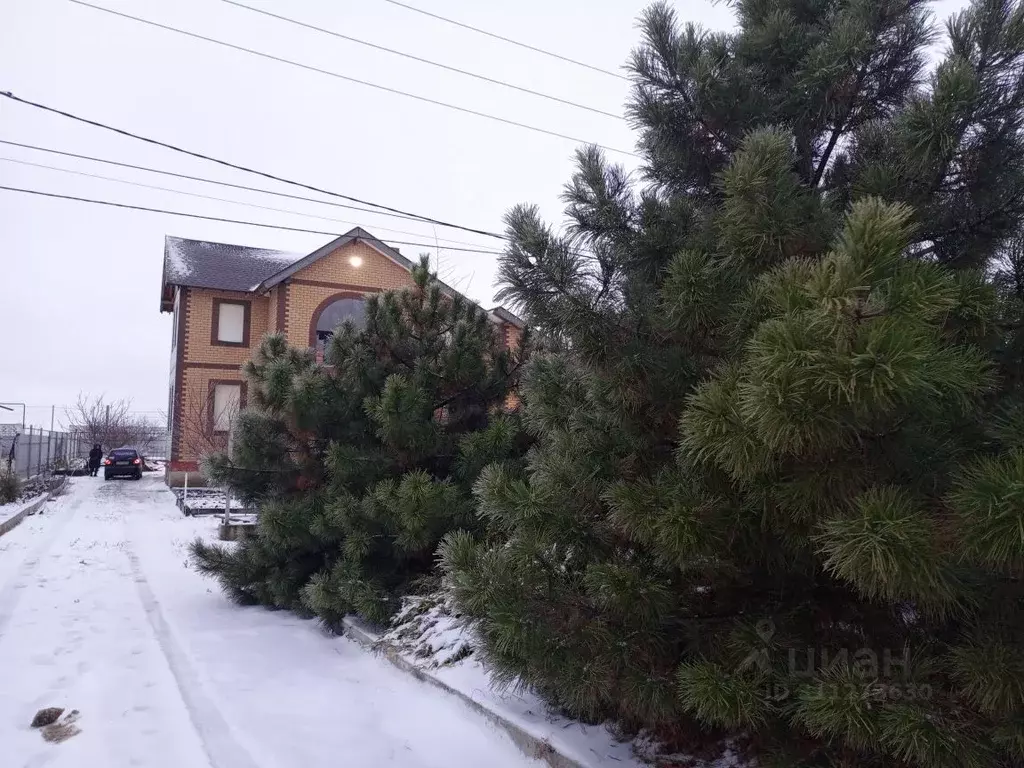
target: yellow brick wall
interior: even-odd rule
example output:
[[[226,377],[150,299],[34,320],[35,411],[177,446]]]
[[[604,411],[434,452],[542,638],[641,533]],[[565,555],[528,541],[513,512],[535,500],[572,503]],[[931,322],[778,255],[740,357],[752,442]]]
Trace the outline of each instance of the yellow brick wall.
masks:
[[[400,287],[411,284],[411,277],[409,272],[364,243],[358,242],[345,245],[293,275],[293,279],[312,280],[384,289]],[[349,261],[354,257],[361,259],[362,263],[357,268]]]
[[[268,296],[203,289],[190,289],[186,322],[185,362],[207,362],[241,364],[250,358],[252,350],[266,333],[277,330],[277,311],[280,289],[275,287]],[[356,292],[370,293],[413,284],[410,273],[366,244],[359,242],[345,245],[294,275],[288,287],[286,305],[288,340],[292,345],[307,346],[313,313],[323,300],[346,288],[303,285],[303,280],[355,287]],[[213,316],[213,302],[215,298],[237,301],[250,301],[250,348],[210,345]],[[350,262],[353,257],[359,257],[363,262],[357,267]]]
[[[241,371],[186,368],[183,374],[182,383],[180,419],[180,440],[177,461],[198,461],[205,453],[217,448],[222,449],[226,447],[226,438],[222,436],[211,436],[209,432],[208,409],[210,380],[246,381]]]
[[[413,285],[411,274],[364,243],[350,243],[295,274],[289,283],[287,291],[287,339],[292,346],[308,347],[314,313],[323,301],[336,294],[347,291],[369,295],[384,290]],[[349,260],[354,256],[363,259],[359,267],[353,266]],[[305,280],[332,285],[304,285]]]
[[[522,330],[511,324],[503,324],[503,329],[506,334],[506,337],[509,349],[516,350],[519,346],[522,335]]]
[[[272,333],[276,332],[280,330],[277,326],[277,313],[279,296],[280,292],[278,288],[274,288],[269,292],[268,301],[268,319],[267,332]]]
[[[290,284],[288,290],[288,305],[287,338],[290,345],[298,347],[308,347],[310,342],[309,337],[313,314],[317,308],[324,300],[341,292],[362,293],[366,296],[378,292],[370,288],[362,289],[346,289],[304,285],[300,284]]]
[[[208,362],[240,365],[251,357],[251,348],[256,347],[269,328],[269,299],[250,294],[204,289],[190,289],[187,306],[186,321],[185,362]],[[213,319],[213,300],[216,298],[232,301],[247,301],[251,302],[250,315],[250,347],[211,345],[211,331]]]
[[[500,331],[503,335],[509,349],[514,350],[518,348],[522,335],[522,330],[515,326],[509,323],[502,323],[500,327]],[[505,408],[510,411],[518,408],[522,402],[516,392],[511,392],[507,397],[505,403]]]

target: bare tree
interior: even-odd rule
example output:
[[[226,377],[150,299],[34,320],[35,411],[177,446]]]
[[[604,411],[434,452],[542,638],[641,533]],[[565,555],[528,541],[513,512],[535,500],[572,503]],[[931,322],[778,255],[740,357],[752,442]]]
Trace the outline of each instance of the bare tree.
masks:
[[[76,403],[69,411],[64,428],[79,435],[81,441],[90,445],[99,444],[108,449],[124,446],[134,446],[144,455],[166,437],[166,427],[131,410],[131,399],[106,400],[104,395],[90,396],[79,394]]]
[[[237,402],[229,403],[218,412],[216,409],[215,390],[211,387],[204,397],[187,398],[182,404],[179,413],[178,435],[183,453],[198,458],[211,453],[224,451],[228,448],[229,436],[234,427],[240,408]]]

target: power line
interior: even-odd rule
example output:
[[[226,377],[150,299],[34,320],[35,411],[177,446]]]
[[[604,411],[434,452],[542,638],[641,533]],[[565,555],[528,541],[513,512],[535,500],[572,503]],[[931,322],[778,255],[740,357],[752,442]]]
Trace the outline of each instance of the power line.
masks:
[[[197,219],[295,232],[326,235],[332,237],[338,237],[339,233],[320,230],[316,230],[220,217],[127,204],[22,188],[0,185],[1,190],[72,201],[101,205],[124,209],[134,210]],[[446,247],[445,250],[494,255],[501,255],[500,251],[454,247]],[[389,239],[391,243],[416,247],[431,248],[436,246],[424,243],[393,240]]]
[[[144,166],[119,161],[13,141],[0,139],[1,144],[69,157],[183,179],[286,198],[357,211],[374,215],[390,217],[424,223],[422,217],[412,215],[375,210],[337,202],[250,186]],[[449,242],[461,242],[453,239]]]
[[[383,0],[391,4],[480,34],[538,53],[603,74],[622,80],[629,81],[628,77],[618,73],[592,65],[525,43],[446,17],[394,0]]]
[[[238,2],[237,0],[221,0],[225,3],[297,26],[332,36],[344,40],[462,75],[573,107],[619,120],[625,119],[622,115],[614,113],[497,79],[414,55],[406,52],[377,44],[332,30]]]
[[[8,140],[0,139],[0,145],[6,145],[127,168],[146,172],[287,198],[358,211],[380,216],[387,216],[421,222],[419,218],[403,214],[393,214],[315,198],[281,192],[164,170],[87,155]],[[99,175],[90,174],[7,158],[0,158],[27,165],[37,165],[44,168],[141,186],[198,197],[207,197],[212,200],[263,207],[229,199],[205,196],[173,189],[136,183]],[[437,238],[436,233],[434,238],[447,242],[465,245],[476,245],[475,243],[447,238]],[[420,234],[380,227],[380,231],[388,231],[406,234]],[[271,210],[293,213],[306,216],[307,214],[275,208],[267,208]],[[584,250],[572,249],[579,255],[589,255]],[[316,217],[340,222],[341,220],[324,217]],[[504,235],[495,235],[507,241],[508,237]]]
[[[25,408],[32,410],[51,409],[53,408],[64,411],[66,413],[79,410],[77,405],[61,405],[51,404],[49,405],[26,405]],[[158,414],[162,415],[167,412],[160,410],[153,410],[129,409],[125,413],[136,414]]]
[[[0,91],[0,95],[11,100],[86,124],[103,129],[147,143],[224,166],[294,186],[409,217],[429,223],[504,240],[504,235],[442,221],[358,198],[289,179],[220,159],[105,124],[36,102],[16,96],[12,93]],[[75,3],[80,0],[68,0]]]
[[[520,122],[393,88],[281,57],[251,48],[246,47],[110,9],[80,0],[68,0],[69,2],[137,22],[190,37],[263,58],[335,78],[424,102],[531,131],[571,141],[580,144],[591,144],[607,151],[634,157],[639,157],[635,153],[588,141],[577,137],[529,124]]]
[[[0,161],[7,162],[101,180],[208,200],[226,203],[327,221],[331,221],[352,226],[358,226],[356,222],[302,212],[291,209],[280,208],[226,198],[207,195],[155,185],[64,168],[13,158],[0,156]],[[384,227],[374,227],[380,231],[413,236],[425,236],[421,233],[391,229]],[[439,238],[445,242],[451,242],[466,245],[475,245],[474,243]]]

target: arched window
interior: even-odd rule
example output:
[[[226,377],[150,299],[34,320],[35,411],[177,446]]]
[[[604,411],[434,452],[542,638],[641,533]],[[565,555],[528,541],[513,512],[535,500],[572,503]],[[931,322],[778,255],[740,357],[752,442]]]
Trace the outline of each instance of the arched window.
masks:
[[[314,316],[313,341],[317,351],[317,359],[322,360],[325,347],[337,327],[346,321],[351,321],[356,327],[361,329],[365,324],[365,300],[361,297],[349,295],[328,300],[325,304]]]

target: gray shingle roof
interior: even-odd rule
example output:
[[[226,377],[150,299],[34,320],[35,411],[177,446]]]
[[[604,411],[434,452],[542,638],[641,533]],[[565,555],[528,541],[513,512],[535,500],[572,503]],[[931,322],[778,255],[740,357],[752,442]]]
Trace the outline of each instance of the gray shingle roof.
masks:
[[[503,307],[499,305],[491,309],[490,312],[505,321],[519,328],[525,328],[527,322]]]
[[[165,240],[164,271],[163,282],[167,284],[246,292],[253,290],[259,284],[304,257],[304,254],[193,240],[167,236]]]
[[[405,269],[411,269],[414,264],[398,251],[361,228],[357,227],[309,254],[295,253],[166,236],[161,293],[161,311],[171,311],[173,307],[173,285],[241,292],[265,291],[317,260],[349,242],[356,240],[364,242]],[[526,326],[524,321],[502,307],[496,307],[489,312],[493,320],[499,319],[520,327]],[[452,297],[462,295],[441,281],[442,288]]]

